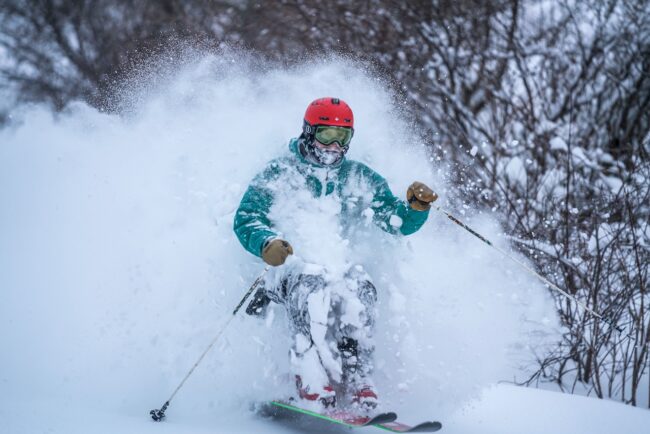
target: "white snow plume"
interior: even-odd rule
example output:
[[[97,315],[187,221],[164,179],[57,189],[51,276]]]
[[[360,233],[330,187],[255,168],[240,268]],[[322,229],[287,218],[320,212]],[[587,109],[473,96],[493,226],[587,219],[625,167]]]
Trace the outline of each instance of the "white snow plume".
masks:
[[[0,411],[11,415],[11,407],[21,402],[44,407],[53,400],[65,407],[114,412],[147,419],[148,410],[161,405],[228,317],[247,288],[264,267],[261,261],[244,251],[232,232],[232,216],[249,181],[270,159],[286,152],[288,139],[299,134],[306,105],[317,96],[339,96],[355,110],[356,131],[349,157],[365,162],[387,178],[395,194],[402,196],[412,180],[424,181],[443,193],[442,175],[437,175],[380,81],[345,61],[335,60],[290,70],[263,69],[244,56],[230,54],[193,59],[155,79],[144,77],[130,89],[131,110],[127,118],[104,114],[78,103],[56,118],[37,106],[24,113],[22,123],[0,133]],[[442,417],[483,387],[519,374],[516,363],[541,341],[531,329],[551,330],[555,321],[543,287],[433,211],[423,230],[402,240],[371,230],[365,239],[350,243],[353,256],[374,278],[380,297],[377,327],[377,383],[388,404],[417,410],[419,415]],[[250,402],[285,394],[289,341],[282,308],[275,306],[265,321],[241,314],[176,397],[168,411],[177,423],[233,417]],[[492,238],[499,239],[496,222],[486,218],[473,223]],[[330,233],[311,231],[318,238],[309,245],[329,246]],[[31,432],[29,419],[13,425],[12,432]]]

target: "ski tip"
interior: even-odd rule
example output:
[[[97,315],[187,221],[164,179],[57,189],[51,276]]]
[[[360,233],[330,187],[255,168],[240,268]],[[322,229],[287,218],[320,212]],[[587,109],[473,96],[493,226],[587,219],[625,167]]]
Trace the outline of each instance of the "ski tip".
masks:
[[[408,432],[434,432],[438,431],[442,429],[442,425],[440,422],[436,421],[431,421],[429,422],[425,422],[417,425],[411,428]]]
[[[442,427],[442,423],[435,421],[428,421],[412,426],[398,422],[392,422],[381,424],[381,427],[389,431],[397,433],[429,432],[434,432],[439,431]]]
[[[393,412],[387,412],[383,413],[380,413],[376,415],[371,417],[364,425],[375,425],[393,422],[397,420],[397,414]]]

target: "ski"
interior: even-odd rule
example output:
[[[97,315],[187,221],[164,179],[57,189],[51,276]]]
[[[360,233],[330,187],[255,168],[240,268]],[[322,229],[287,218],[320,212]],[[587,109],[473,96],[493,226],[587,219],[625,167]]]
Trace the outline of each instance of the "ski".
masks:
[[[267,403],[267,409],[274,415],[278,414],[271,409],[284,410],[297,414],[306,415],[333,423],[353,428],[372,426],[391,432],[400,433],[435,432],[442,428],[442,423],[435,421],[430,421],[421,423],[413,426],[398,422],[396,413],[392,412],[385,412],[370,416],[359,415],[343,410],[336,410],[325,413],[321,413],[295,406],[291,402],[276,400]]]
[[[290,411],[299,414],[306,415],[333,423],[343,425],[352,428],[369,426],[373,425],[378,426],[381,424],[387,424],[396,421],[397,417],[396,413],[390,412],[381,413],[371,416],[367,416],[355,414],[344,410],[336,410],[326,413],[321,413],[298,407],[286,401],[271,401],[267,403],[276,408]]]
[[[442,427],[442,423],[435,421],[424,422],[414,426],[410,426],[396,421],[377,424],[375,426],[392,432],[401,433],[429,432],[434,432],[439,431]]]

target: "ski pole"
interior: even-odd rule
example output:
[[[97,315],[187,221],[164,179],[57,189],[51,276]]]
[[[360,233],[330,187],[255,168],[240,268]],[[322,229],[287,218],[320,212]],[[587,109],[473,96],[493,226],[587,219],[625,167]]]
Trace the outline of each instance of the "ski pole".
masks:
[[[169,399],[166,401],[160,409],[153,409],[149,413],[154,421],[162,421],[165,417],[165,412],[174,397],[194,371],[219,338],[227,328],[230,323],[235,317],[237,313],[246,300],[263,279],[266,273],[269,269],[268,265],[253,283],[232,313],[232,315],[215,336],[208,346],[195,363],[171,395]]]
[[[527,271],[564,296],[577,304],[596,317],[620,332],[623,332],[622,328],[616,326],[607,319],[570,294],[553,283],[537,272],[502,249],[495,245],[489,240],[468,226],[450,213],[438,206],[434,206],[433,208],[447,216],[447,218],[473,235],[489,246],[495,249],[503,255],[522,267]]]

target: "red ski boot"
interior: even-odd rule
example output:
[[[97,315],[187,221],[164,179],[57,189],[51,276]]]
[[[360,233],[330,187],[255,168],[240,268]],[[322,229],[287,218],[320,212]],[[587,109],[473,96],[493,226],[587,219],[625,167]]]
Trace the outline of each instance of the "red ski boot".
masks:
[[[324,408],[334,408],[336,404],[336,395],[332,385],[326,385],[321,388],[321,390],[316,390],[312,391],[310,386],[304,386],[300,376],[296,374],[296,385],[298,390],[298,394],[301,399],[312,401],[318,401],[322,404]]]
[[[376,392],[373,386],[367,384],[358,388],[353,392],[352,397],[352,403],[366,409],[373,409],[377,407],[378,403],[378,397]]]

